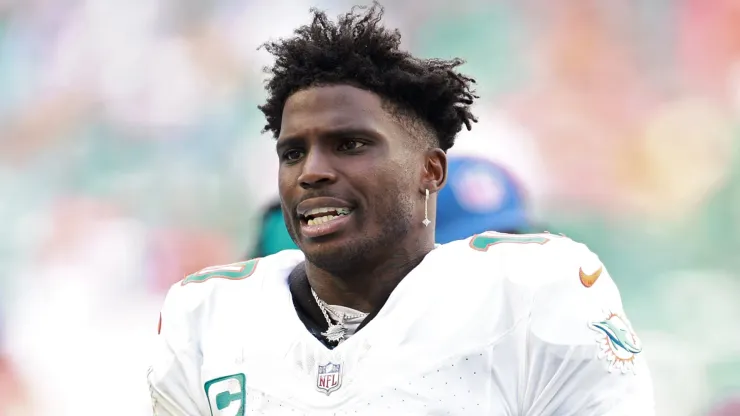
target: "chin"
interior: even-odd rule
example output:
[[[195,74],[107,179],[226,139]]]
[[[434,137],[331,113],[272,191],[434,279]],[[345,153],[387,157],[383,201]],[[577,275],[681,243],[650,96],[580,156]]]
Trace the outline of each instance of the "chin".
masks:
[[[354,262],[346,256],[341,248],[321,249],[314,249],[312,250],[303,250],[306,260],[313,265],[332,274],[343,274],[350,269]]]
[[[307,257],[313,257],[336,256],[343,257],[347,255],[347,248],[352,245],[352,241],[347,241],[347,239],[337,237],[331,238],[328,236],[321,239],[304,239],[300,241],[299,248],[305,253]]]
[[[338,239],[328,239],[324,242],[302,242],[299,246],[306,257],[306,260],[315,266],[330,273],[339,275],[344,274],[353,270],[367,262],[369,258],[367,242],[363,239]]]

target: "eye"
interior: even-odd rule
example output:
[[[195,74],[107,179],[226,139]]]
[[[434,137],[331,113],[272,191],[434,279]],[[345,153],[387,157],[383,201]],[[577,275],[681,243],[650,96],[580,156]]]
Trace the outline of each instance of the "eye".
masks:
[[[364,146],[366,144],[362,142],[357,140],[351,139],[343,141],[338,148],[343,151],[348,151],[355,150]]]
[[[283,160],[290,161],[295,161],[299,159],[303,156],[303,151],[298,149],[289,149],[283,153]]]

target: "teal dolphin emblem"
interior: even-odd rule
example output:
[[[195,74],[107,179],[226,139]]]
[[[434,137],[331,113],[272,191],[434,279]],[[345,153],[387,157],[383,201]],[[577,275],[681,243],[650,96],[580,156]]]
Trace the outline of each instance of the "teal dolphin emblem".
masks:
[[[641,352],[642,348],[626,324],[618,316],[613,316],[607,320],[591,323],[592,327],[601,330],[608,338],[611,344],[632,354],[637,354]]]
[[[596,356],[601,359],[605,358],[608,364],[608,371],[611,372],[618,370],[624,373],[630,372],[635,373],[635,361],[636,355],[642,351],[642,343],[632,329],[626,318],[619,314],[605,311],[606,319],[598,321],[593,321],[588,324],[589,328],[599,334],[596,338],[598,351]]]

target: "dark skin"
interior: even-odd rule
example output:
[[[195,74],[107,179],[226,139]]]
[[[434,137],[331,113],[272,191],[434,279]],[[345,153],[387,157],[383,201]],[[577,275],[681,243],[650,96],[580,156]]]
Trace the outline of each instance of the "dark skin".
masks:
[[[293,239],[306,256],[305,270],[309,283],[321,299],[330,304],[340,305],[370,313],[382,305],[396,286],[434,247],[434,225],[423,226],[425,190],[429,190],[429,219],[434,221],[437,194],[446,180],[446,155],[441,149],[431,146],[422,133],[410,131],[406,123],[393,113],[393,107],[371,92],[347,85],[313,86],[293,94],[284,105],[280,135],[275,146],[280,160],[279,190],[286,226]],[[307,221],[299,212],[322,206],[336,206],[349,208],[352,212],[329,232],[318,236],[306,231]]]

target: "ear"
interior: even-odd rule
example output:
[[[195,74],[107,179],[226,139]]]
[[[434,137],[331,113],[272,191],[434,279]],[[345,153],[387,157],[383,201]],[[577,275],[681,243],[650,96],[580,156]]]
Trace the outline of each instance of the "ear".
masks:
[[[446,182],[447,176],[447,157],[444,151],[438,148],[428,149],[425,155],[424,167],[422,172],[421,185],[422,189],[420,190],[423,194],[427,188],[430,193],[435,193],[442,189]]]

